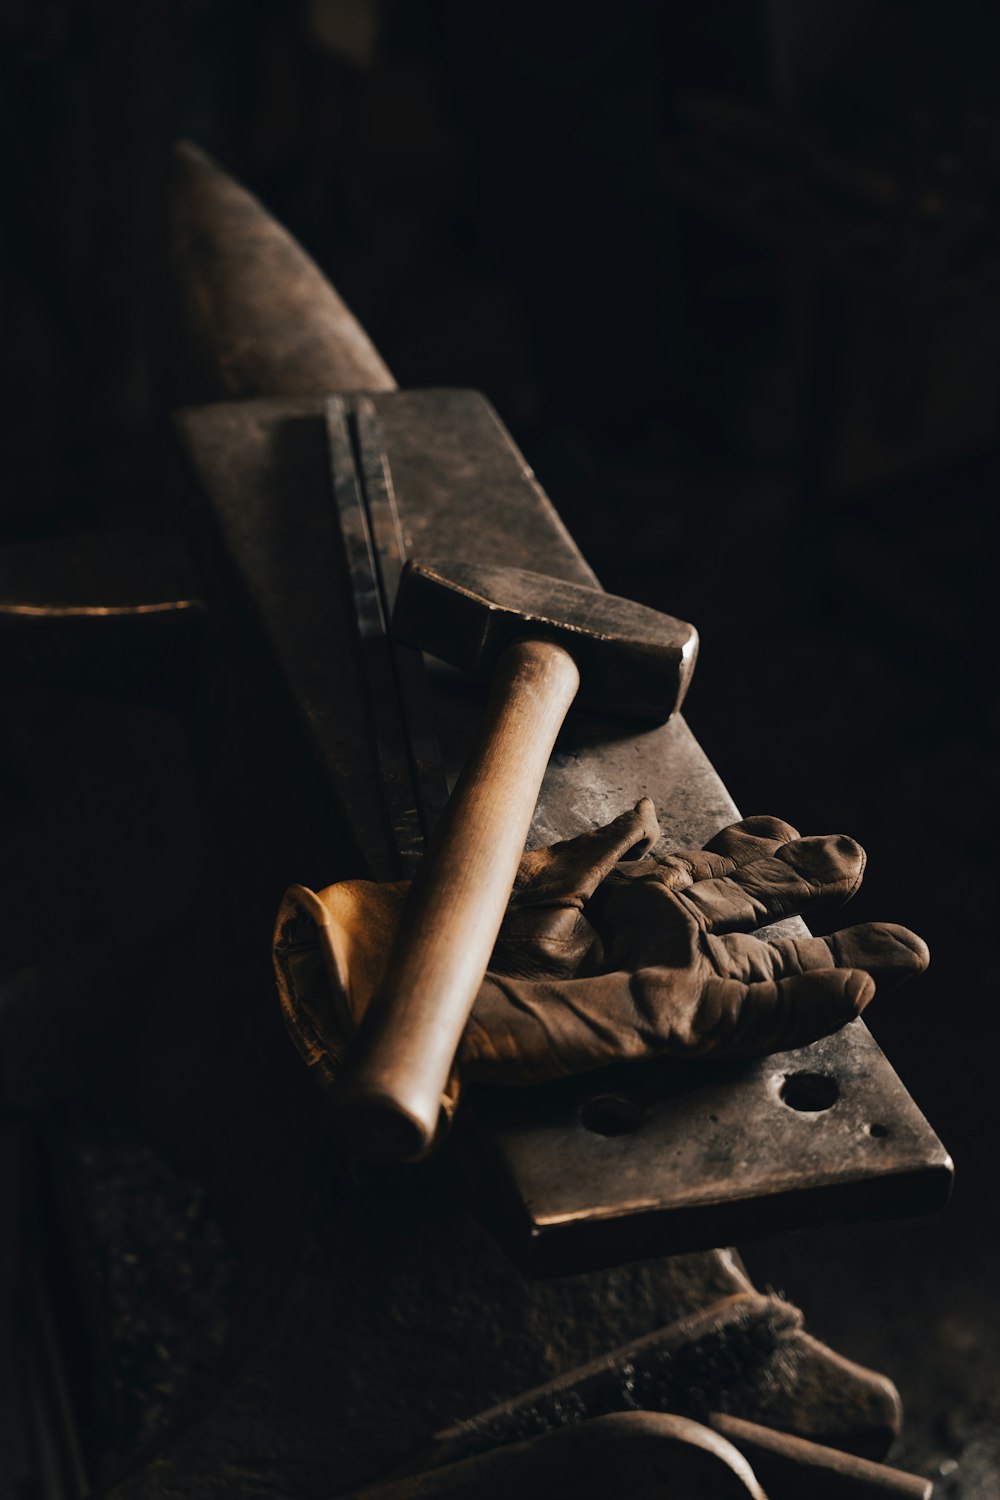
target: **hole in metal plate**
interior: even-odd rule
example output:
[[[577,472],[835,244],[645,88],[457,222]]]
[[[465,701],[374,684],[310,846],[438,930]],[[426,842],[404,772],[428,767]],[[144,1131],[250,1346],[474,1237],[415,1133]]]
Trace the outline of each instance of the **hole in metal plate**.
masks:
[[[825,1074],[809,1072],[787,1074],[780,1088],[780,1098],[790,1108],[798,1112],[811,1113],[820,1112],[830,1108],[839,1100],[840,1090],[835,1079]]]
[[[642,1119],[642,1109],[638,1103],[623,1095],[609,1093],[597,1095],[586,1101],[580,1108],[580,1120],[585,1129],[593,1133],[609,1137],[629,1134],[637,1131]]]
[[[869,1135],[875,1138],[885,1138],[890,1134],[890,1130],[887,1125],[877,1122],[873,1122],[868,1127],[868,1131]]]

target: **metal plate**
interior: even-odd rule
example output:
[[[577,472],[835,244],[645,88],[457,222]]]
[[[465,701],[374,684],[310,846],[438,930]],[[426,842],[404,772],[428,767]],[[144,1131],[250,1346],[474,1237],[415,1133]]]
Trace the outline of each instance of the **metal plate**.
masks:
[[[480,1103],[476,1121],[477,1141],[506,1187],[501,1214],[490,1216],[523,1264],[536,1274],[558,1274],[611,1262],[626,1242],[636,1257],[690,1249],[828,1222],[918,1214],[936,1210],[947,1200],[952,1172],[947,1157],[862,1021],[809,1047],[741,1065],[666,1062],[612,1070],[517,1098],[492,1096]]]
[[[826,1221],[924,1213],[944,1205],[951,1181],[950,1159],[860,1020],[835,1037],[799,1051],[741,1067],[652,1064],[539,1089],[483,1096],[467,1126],[466,1144],[474,1144],[474,1174],[497,1233],[528,1268],[548,1274],[722,1243]],[[386,835],[356,653],[350,650],[350,606],[324,461],[322,402],[305,398],[234,403],[182,412],[177,428],[229,554],[254,604],[259,621],[371,869],[386,867]],[[595,583],[592,573],[486,400],[471,391],[390,392],[376,397],[408,556],[450,556],[546,571],[574,582]],[[580,713],[568,720],[545,781],[530,839],[537,846],[608,820],[645,794],[653,798],[670,847],[699,846],[740,814],[681,716],[650,732]],[[483,702],[483,690],[436,663],[429,663],[436,725],[448,772],[456,776]],[[597,1100],[618,1096],[620,1134],[592,1129]],[[788,1087],[806,1089],[799,1102],[825,1101],[823,1108],[796,1108],[787,1101]],[[785,1079],[806,1074],[822,1081],[785,1087]],[[805,931],[801,923],[783,923],[780,932]]]

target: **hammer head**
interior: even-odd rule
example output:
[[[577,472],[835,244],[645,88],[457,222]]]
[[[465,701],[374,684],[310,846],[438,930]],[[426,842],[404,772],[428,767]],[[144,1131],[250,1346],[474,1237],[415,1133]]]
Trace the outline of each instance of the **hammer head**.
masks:
[[[692,625],[639,604],[601,591],[525,570],[446,561],[432,565],[412,560],[403,571],[393,617],[394,636],[476,676],[490,676],[503,650],[516,639],[545,639],[557,642],[572,654],[581,674],[579,701],[595,711],[628,715],[663,723],[681,703],[695,664],[699,636]]]

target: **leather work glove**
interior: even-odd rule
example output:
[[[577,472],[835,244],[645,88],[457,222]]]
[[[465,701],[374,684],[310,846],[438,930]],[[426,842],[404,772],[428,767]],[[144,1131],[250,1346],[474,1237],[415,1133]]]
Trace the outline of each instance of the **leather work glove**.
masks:
[[[701,850],[650,853],[660,836],[653,804],[644,799],[606,826],[523,856],[503,926],[459,1051],[449,1104],[456,1100],[458,1080],[503,1085],[536,1084],[627,1060],[665,1056],[740,1059],[797,1048],[839,1029],[862,1011],[879,984],[889,986],[926,968],[929,953],[920,938],[901,926],[874,922],[844,929],[828,937],[757,938],[750,931],[775,920],[848,901],[861,884],[866,856],[856,841],[840,835],[805,838],[775,817],[750,817],[724,829]],[[318,893],[294,885],[285,895],[275,930],[274,959],[284,1016],[294,1041],[322,1084],[334,1083],[341,1057],[379,981],[408,885],[346,881]]]

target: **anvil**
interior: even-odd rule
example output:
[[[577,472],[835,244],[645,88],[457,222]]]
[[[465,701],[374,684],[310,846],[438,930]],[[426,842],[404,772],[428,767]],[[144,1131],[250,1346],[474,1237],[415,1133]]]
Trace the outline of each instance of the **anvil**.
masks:
[[[496,1092],[478,1099],[461,1135],[484,1214],[519,1259],[534,1272],[557,1273],[843,1219],[919,1214],[943,1205],[952,1175],[947,1155],[862,1021],[842,1032],[808,1048],[741,1065],[651,1063],[535,1089]],[[366,693],[351,641],[350,598],[331,497],[322,402],[312,397],[209,404],[177,415],[179,437],[226,549],[254,603],[256,615],[372,874],[391,872],[395,858],[373,768]],[[407,552],[414,556],[466,555],[594,586],[597,581],[490,405],[473,391],[388,391],[375,395]],[[574,835],[614,816],[643,794],[653,799],[671,847],[697,847],[740,814],[681,715],[650,731],[579,713],[565,729],[543,784],[530,839],[536,846]],[[448,777],[456,776],[481,708],[480,691],[448,669],[428,661],[435,724]],[[791,921],[781,931],[805,931]]]

